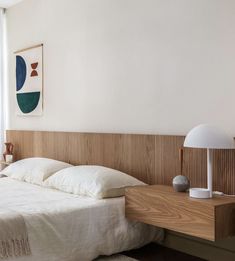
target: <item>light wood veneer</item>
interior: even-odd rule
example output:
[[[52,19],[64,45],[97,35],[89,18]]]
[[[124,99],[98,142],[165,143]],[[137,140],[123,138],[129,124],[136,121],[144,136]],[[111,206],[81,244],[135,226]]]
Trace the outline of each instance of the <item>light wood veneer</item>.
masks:
[[[184,136],[150,135],[128,134],[83,133],[73,132],[32,131],[6,130],[7,141],[14,143],[14,157],[16,160],[28,157],[47,157],[75,164],[96,164],[109,167],[123,171],[149,184],[158,184],[171,185],[174,176],[181,174],[179,155],[179,148],[183,146]],[[235,194],[235,150],[214,150],[213,155],[214,159],[213,164],[213,189],[229,194]],[[184,148],[183,172],[190,180],[192,187],[206,187],[206,150]]]
[[[135,187],[126,189],[126,217],[130,219],[161,227],[189,235],[213,241],[235,235],[235,198],[223,196],[217,196],[210,199],[198,199],[190,198],[187,193],[175,192],[171,186],[152,185],[154,186],[147,186]]]

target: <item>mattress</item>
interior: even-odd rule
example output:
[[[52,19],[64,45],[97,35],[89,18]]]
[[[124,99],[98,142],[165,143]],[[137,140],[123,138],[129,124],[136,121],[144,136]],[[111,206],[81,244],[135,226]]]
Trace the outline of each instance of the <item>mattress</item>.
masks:
[[[6,259],[10,261],[83,261],[92,260],[100,255],[109,255],[131,249],[140,247],[152,241],[162,240],[163,236],[163,230],[147,225],[136,222],[130,222],[125,217],[125,197],[98,200],[87,197],[83,197],[19,181],[8,178],[0,178],[0,185],[1,197],[0,204],[0,208],[14,210],[21,214],[24,218],[28,232],[32,255],[28,256]]]

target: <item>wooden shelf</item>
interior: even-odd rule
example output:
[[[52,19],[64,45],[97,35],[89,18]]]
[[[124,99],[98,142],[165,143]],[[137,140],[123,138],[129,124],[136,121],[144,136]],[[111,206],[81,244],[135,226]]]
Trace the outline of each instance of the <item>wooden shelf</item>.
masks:
[[[0,164],[6,165],[10,165],[12,163],[8,163],[4,161],[0,161]]]
[[[178,232],[212,241],[213,241],[235,235],[235,198],[223,196],[216,196],[211,199],[195,199],[189,197],[188,193],[176,192],[169,186],[154,185],[152,186],[148,186],[134,187],[126,189],[126,216],[127,218]]]

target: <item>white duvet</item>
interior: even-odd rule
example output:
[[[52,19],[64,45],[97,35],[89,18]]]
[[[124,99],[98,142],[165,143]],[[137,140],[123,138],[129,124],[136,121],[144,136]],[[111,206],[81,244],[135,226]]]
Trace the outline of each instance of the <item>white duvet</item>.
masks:
[[[163,231],[150,226],[134,222],[130,222],[125,219],[124,206],[124,197],[109,199],[98,200],[86,197],[82,197],[14,180],[10,178],[0,178],[0,192],[1,197],[0,204],[0,208],[3,210],[7,208],[17,211],[24,217],[27,227],[32,255],[24,257],[7,259],[8,261],[81,261],[92,260],[100,255],[108,255],[130,249],[139,247],[153,240],[161,240],[163,235]]]

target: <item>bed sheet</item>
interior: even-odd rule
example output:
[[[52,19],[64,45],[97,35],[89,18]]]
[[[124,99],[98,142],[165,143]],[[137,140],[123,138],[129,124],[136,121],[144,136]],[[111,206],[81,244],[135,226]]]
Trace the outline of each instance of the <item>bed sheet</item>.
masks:
[[[163,230],[147,225],[136,222],[128,221],[125,217],[125,197],[97,200],[92,198],[75,195],[11,179],[12,178],[0,178],[0,189],[1,195],[0,206],[1,210],[8,209],[16,211],[23,216],[27,227],[32,255],[28,256],[6,259],[10,261],[87,261],[92,260],[100,255],[109,255],[123,251],[139,247],[154,240],[157,241],[163,239]]]

